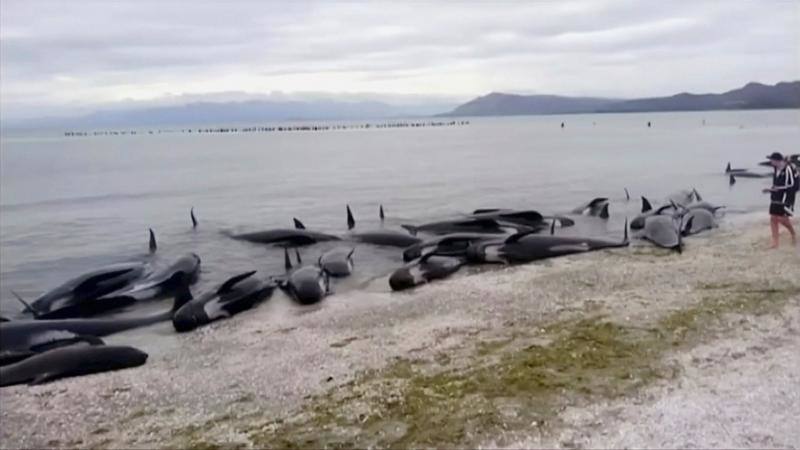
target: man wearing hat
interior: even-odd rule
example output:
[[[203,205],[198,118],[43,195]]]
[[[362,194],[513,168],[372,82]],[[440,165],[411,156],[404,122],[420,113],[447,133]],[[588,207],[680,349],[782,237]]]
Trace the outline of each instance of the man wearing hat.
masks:
[[[767,157],[774,169],[773,186],[762,191],[765,193],[770,193],[771,197],[770,209],[769,210],[771,222],[772,244],[771,248],[778,248],[779,242],[779,225],[782,225],[790,231],[792,245],[796,246],[796,234],[791,222],[791,218],[793,214],[795,192],[798,181],[793,169],[781,153],[775,152]]]

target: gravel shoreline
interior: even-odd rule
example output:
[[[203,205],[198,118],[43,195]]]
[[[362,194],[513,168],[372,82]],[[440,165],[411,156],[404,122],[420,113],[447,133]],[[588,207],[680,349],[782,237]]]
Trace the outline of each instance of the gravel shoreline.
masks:
[[[593,447],[792,447],[800,437],[788,418],[800,416],[796,349],[800,340],[800,252],[787,246],[776,252],[767,251],[768,228],[764,222],[736,228],[726,228],[690,240],[682,256],[644,246],[574,256],[517,267],[478,270],[407,293],[391,294],[368,289],[329,298],[321,309],[299,312],[275,298],[259,309],[185,335],[175,335],[167,323],[146,331],[160,334],[156,348],[140,329],[108,340],[140,346],[152,356],[141,368],[60,381],[37,387],[17,387],[0,390],[0,447],[63,447],[151,448],[159,446],[257,446],[265,444],[255,437],[283,430],[266,427],[272,422],[316,423],[310,408],[325,395],[358,389],[362,374],[381,370],[398,361],[418,361],[421,371],[472,363],[476,345],[498,341],[509,343],[480,353],[480,362],[493,361],[528,344],[523,338],[515,339],[537,327],[590,316],[631,327],[649,327],[655,320],[701,303],[712,286],[755,286],[789,292],[778,310],[765,314],[724,314],[725,320],[712,326],[694,344],[662,354],[658,361],[674,369],[675,374],[614,398],[561,403],[549,427],[518,427],[488,436],[471,436],[451,445]],[[371,430],[356,430],[356,443],[369,442]]]

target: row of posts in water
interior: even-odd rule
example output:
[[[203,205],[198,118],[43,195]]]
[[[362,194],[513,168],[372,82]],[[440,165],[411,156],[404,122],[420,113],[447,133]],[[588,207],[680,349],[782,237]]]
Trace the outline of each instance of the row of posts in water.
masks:
[[[148,135],[168,133],[184,133],[209,134],[232,133],[276,132],[321,131],[364,129],[409,128],[459,126],[469,125],[469,121],[463,120],[459,121],[436,121],[414,122],[392,122],[372,124],[335,124],[313,125],[292,125],[233,127],[193,128],[145,130],[108,130],[86,131],[65,131],[64,135],[68,137],[97,136],[142,135]]]

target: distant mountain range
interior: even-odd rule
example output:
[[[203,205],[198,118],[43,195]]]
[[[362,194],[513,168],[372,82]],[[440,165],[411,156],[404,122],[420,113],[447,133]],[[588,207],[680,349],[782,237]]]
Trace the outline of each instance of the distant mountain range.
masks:
[[[405,117],[429,117],[455,106],[454,103],[433,102],[417,104],[396,105],[375,101],[357,101],[323,100],[293,101],[251,100],[247,101],[213,102],[205,101],[176,105],[98,111],[81,117],[71,118],[58,117],[22,120],[3,124],[8,128],[43,128],[88,129],[164,126],[242,124],[259,124],[272,122],[300,120],[342,120],[383,119]]]
[[[193,101],[180,105],[143,106],[101,110],[84,116],[71,118],[57,117],[0,122],[4,129],[56,128],[65,130],[110,129],[165,126],[250,124],[262,124],[272,122],[310,120],[344,120],[383,119],[440,116],[488,116],[628,112],[800,108],[800,81],[778,83],[773,86],[756,83],[750,83],[741,88],[718,94],[696,94],[682,93],[673,96],[637,99],[620,99],[547,95],[521,95],[493,93],[478,98],[456,107],[455,103],[433,100],[423,100],[414,103],[396,104],[373,100],[348,101],[340,99],[294,100],[259,99],[232,101]]]
[[[477,98],[457,107],[442,116],[493,116],[591,113],[682,111],[800,108],[800,81],[780,82],[773,86],[752,82],[741,88],[718,94],[699,94],[681,93],[673,96],[623,100],[619,99],[544,95],[519,95],[499,93],[493,93]]]

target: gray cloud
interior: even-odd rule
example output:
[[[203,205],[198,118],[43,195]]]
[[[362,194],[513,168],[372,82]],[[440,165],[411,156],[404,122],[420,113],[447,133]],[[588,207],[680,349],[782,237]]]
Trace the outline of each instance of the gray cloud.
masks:
[[[753,80],[768,82],[800,78],[800,2],[775,0],[760,2],[603,0],[536,2],[272,2],[84,1],[80,2],[5,0],[0,3],[0,106],[4,117],[69,113],[112,103],[174,101],[220,92],[260,94],[274,91],[354,96],[356,92],[401,99],[403,94],[463,100],[491,91],[538,92],[626,97],[667,94],[679,91],[720,91]]]

